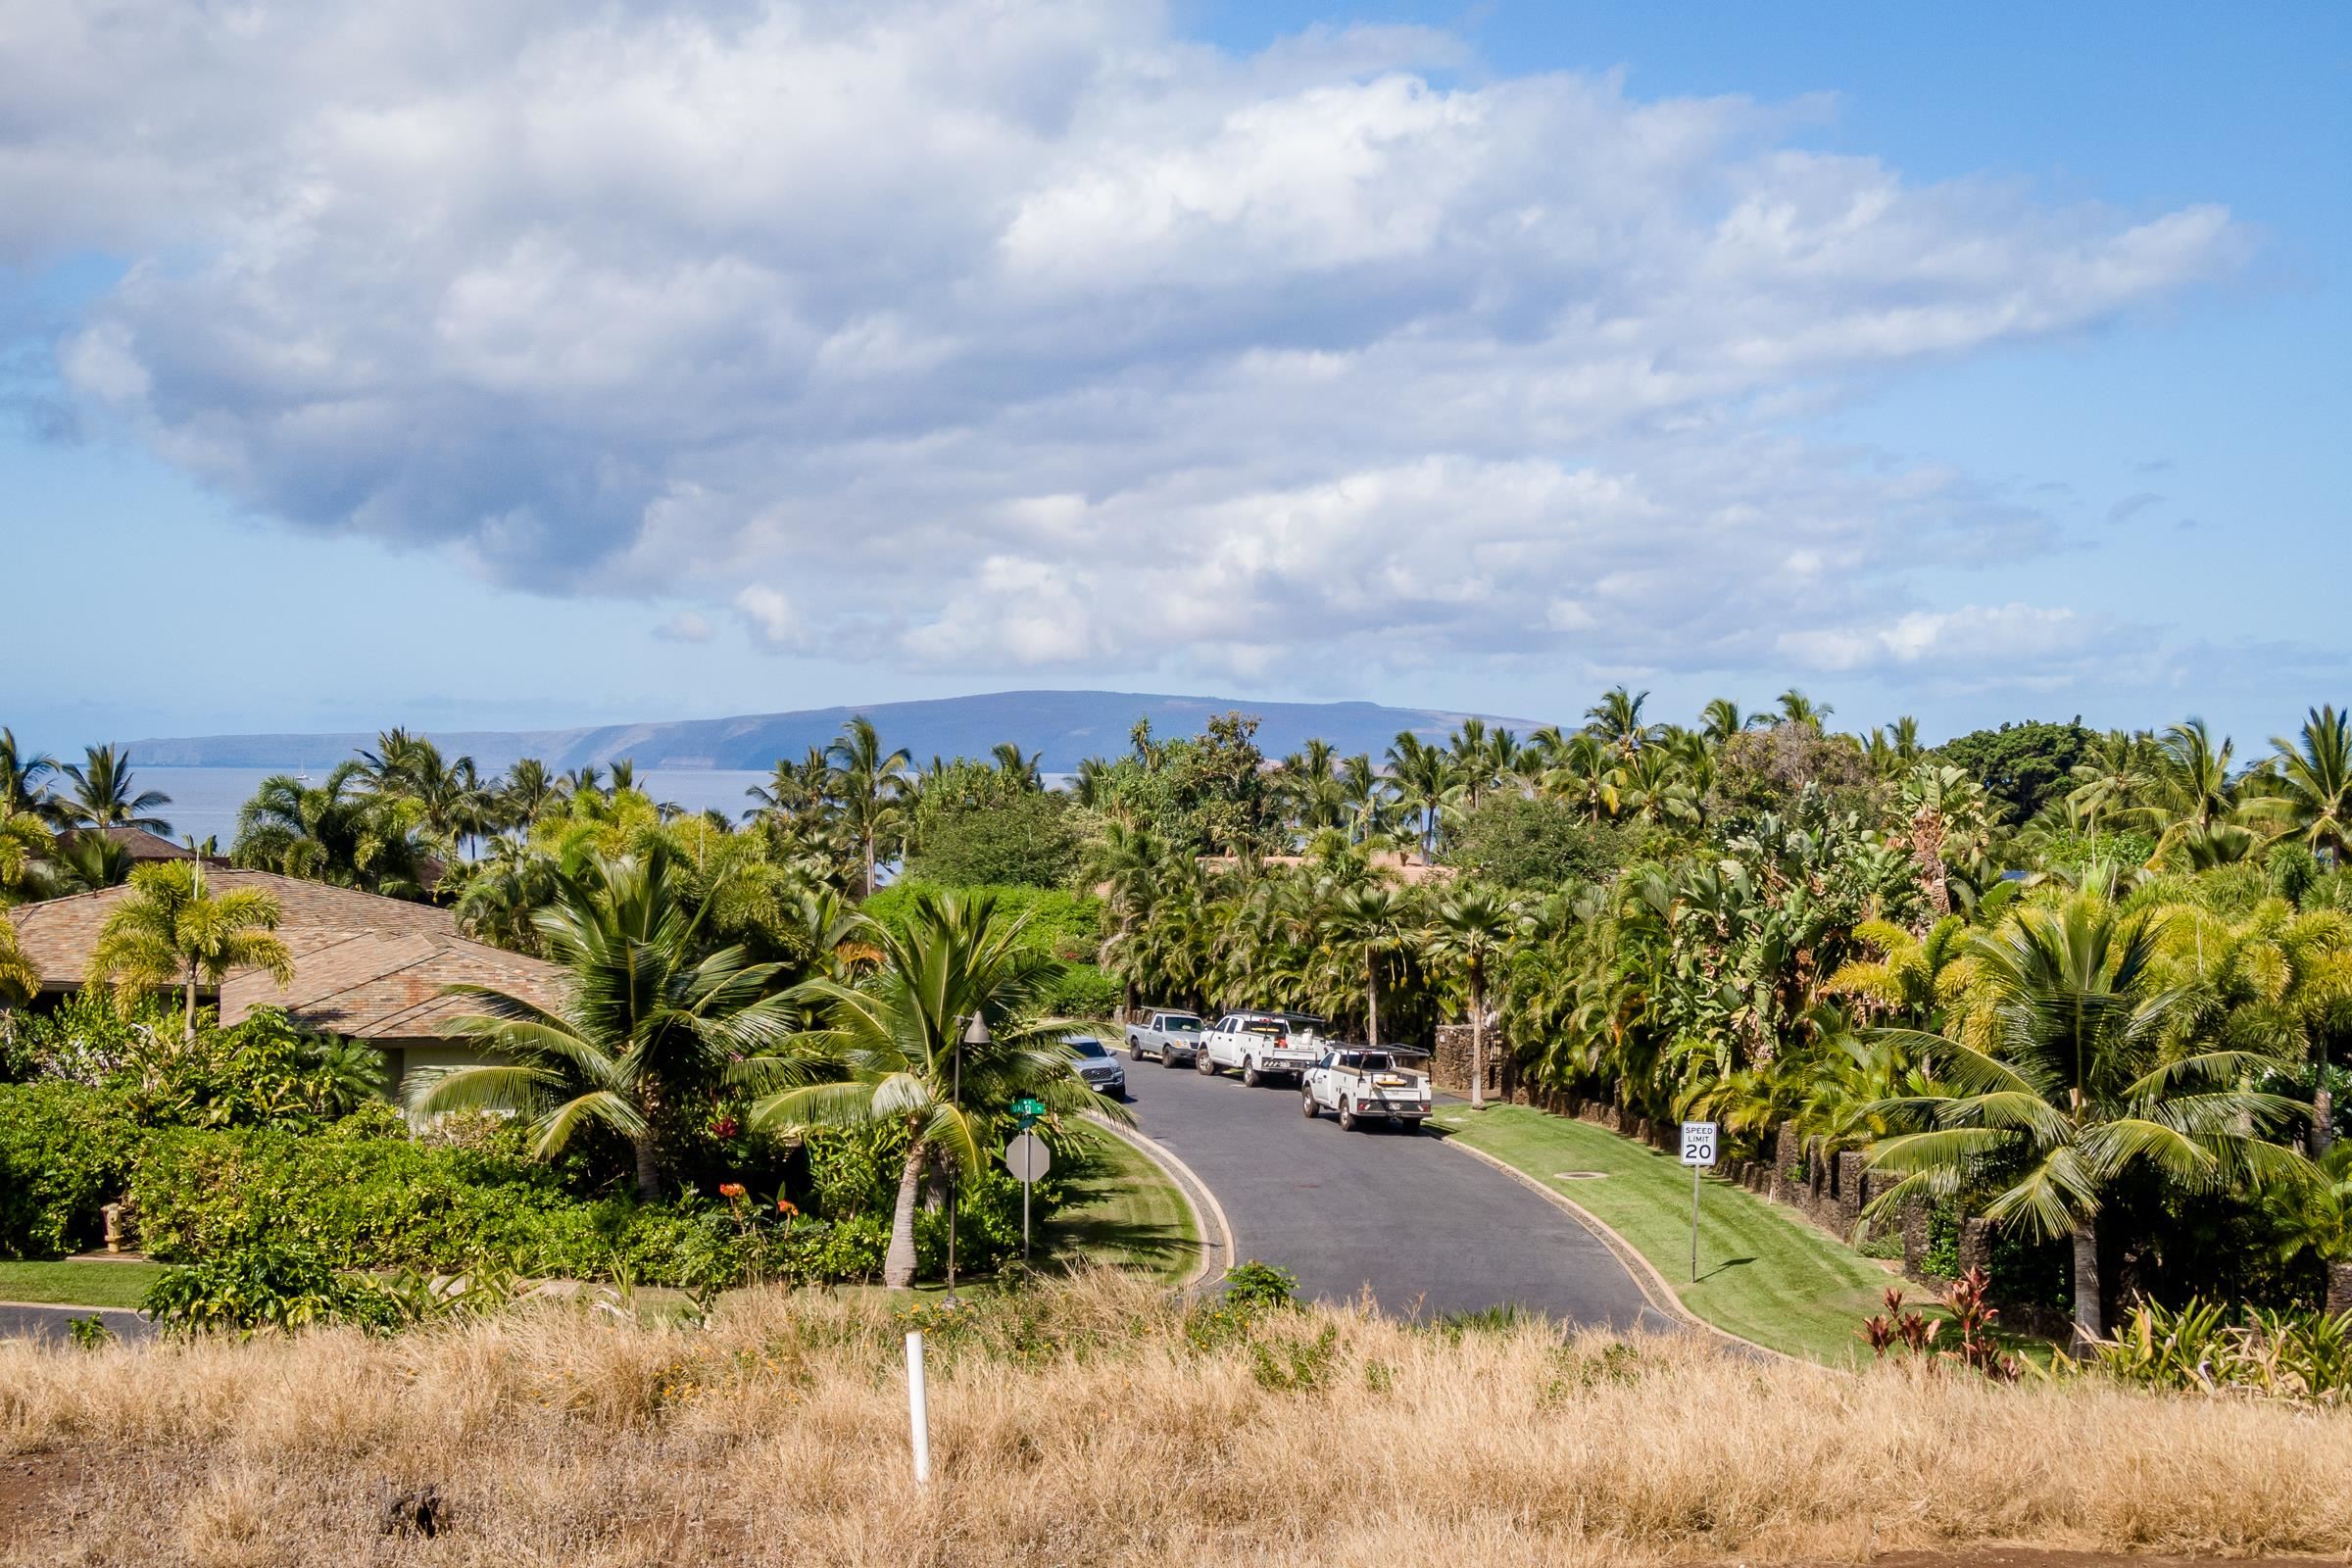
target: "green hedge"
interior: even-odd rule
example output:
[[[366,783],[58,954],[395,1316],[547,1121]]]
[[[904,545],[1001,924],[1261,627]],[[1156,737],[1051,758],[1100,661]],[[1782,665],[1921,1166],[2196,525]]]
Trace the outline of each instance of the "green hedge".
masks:
[[[1102,938],[1102,902],[1093,896],[1033,887],[995,885],[952,890],[967,894],[984,892],[995,896],[1000,910],[1007,915],[1025,917],[1024,938],[1030,947],[1070,962],[1091,962],[1099,954]],[[893,883],[863,903],[862,911],[887,924],[902,928],[916,892],[926,889],[936,892],[951,891],[911,876]]]
[[[0,1086],[0,1257],[57,1256],[103,1241],[102,1206],[117,1197],[137,1160],[144,1134],[123,1095],[60,1081]]]

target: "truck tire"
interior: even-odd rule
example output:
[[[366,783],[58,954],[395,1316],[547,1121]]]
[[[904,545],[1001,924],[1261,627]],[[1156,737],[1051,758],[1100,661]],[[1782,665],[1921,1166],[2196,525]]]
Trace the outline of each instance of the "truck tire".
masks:
[[[1262,1080],[1253,1058],[1245,1056],[1242,1063],[1242,1082],[1245,1087],[1258,1087]]]
[[[1197,1071],[1203,1075],[1214,1076],[1219,1071],[1206,1048],[1202,1047],[1197,1052],[1195,1064]]]
[[[1302,1114],[1305,1119],[1314,1120],[1319,1118],[1319,1107],[1310,1090],[1302,1090]]]
[[[1345,1132],[1354,1132],[1358,1126],[1358,1119],[1345,1099],[1343,1099],[1338,1113],[1339,1127]]]
[[[1159,1054],[1159,1059],[1163,1068],[1175,1068],[1178,1064],[1171,1049],[1163,1047]]]
[[[1145,1058],[1145,1054],[1142,1048],[1140,1037],[1131,1036],[1128,1043],[1131,1060],[1139,1062]]]

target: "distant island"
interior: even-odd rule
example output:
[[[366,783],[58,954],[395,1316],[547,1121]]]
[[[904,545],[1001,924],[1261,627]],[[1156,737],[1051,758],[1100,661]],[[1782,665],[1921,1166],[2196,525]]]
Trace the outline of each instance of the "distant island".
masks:
[[[834,740],[848,717],[864,713],[892,746],[906,746],[920,766],[932,757],[984,756],[999,742],[1012,742],[1041,757],[1048,772],[1070,772],[1084,757],[1113,755],[1125,749],[1135,721],[1148,717],[1160,735],[1193,734],[1209,715],[1237,710],[1259,717],[1258,745],[1270,756],[1280,756],[1318,736],[1342,752],[1380,755],[1401,730],[1438,742],[1471,715],[1526,733],[1541,721],[1365,703],[1268,703],[1236,698],[1090,691],[1014,691],[940,699],[827,708],[724,717],[529,731],[425,731],[448,755],[468,755],[485,770],[505,769],[520,757],[538,757],[552,768],[566,769],[630,759],[643,769],[760,769]],[[149,738],[127,748],[141,765],[281,768],[328,765],[375,742],[372,732]],[[401,714],[386,713],[385,726],[401,723]]]

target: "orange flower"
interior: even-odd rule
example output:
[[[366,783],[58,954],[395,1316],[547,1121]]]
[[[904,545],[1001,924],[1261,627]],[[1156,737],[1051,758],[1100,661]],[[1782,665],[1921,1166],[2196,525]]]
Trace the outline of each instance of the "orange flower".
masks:
[[[776,1211],[790,1217],[797,1217],[801,1211],[787,1199],[779,1197],[776,1202]]]
[[[739,1183],[728,1182],[720,1184],[718,1191],[721,1196],[730,1200],[738,1199],[745,1196],[746,1190],[744,1186]]]

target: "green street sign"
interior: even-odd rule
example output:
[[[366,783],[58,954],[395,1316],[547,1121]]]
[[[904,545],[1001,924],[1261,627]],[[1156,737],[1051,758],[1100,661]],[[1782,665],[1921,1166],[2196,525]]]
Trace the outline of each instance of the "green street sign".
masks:
[[[1032,1097],[1022,1097],[1012,1102],[1010,1108],[1019,1117],[1034,1118],[1044,1114],[1046,1108],[1042,1101]]]

